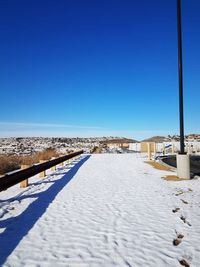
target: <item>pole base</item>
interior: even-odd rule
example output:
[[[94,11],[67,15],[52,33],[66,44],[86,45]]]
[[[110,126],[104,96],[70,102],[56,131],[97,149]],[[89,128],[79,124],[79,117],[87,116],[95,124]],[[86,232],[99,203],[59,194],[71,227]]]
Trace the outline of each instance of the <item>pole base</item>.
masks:
[[[189,155],[185,154],[178,154],[176,155],[177,169],[177,176],[182,179],[190,179],[190,159]]]

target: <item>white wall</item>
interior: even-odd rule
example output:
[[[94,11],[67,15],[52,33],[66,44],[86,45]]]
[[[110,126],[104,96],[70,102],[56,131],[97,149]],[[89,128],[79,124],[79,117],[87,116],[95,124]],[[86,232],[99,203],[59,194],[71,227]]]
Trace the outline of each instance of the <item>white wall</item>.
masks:
[[[190,147],[192,145],[193,147],[193,151],[194,151],[198,150],[196,151],[200,152],[200,142],[192,141],[188,142],[185,142],[185,147],[186,145],[185,149],[186,153],[188,150],[188,143]],[[167,146],[170,144],[171,145],[173,143],[174,147],[174,150],[176,154],[180,149],[180,142],[170,142],[164,142],[164,145]],[[163,150],[163,143],[157,143],[157,152],[162,152]],[[166,152],[167,154],[167,150],[166,148]],[[171,150],[172,149],[168,150],[171,151]]]
[[[135,151],[140,152],[140,143],[130,143],[129,146],[129,150],[131,150]]]
[[[191,141],[189,142],[185,142],[186,148],[186,153],[188,150],[188,143],[190,146],[193,145],[193,151],[196,151],[196,149],[199,153],[200,151],[200,142],[194,141],[195,142]],[[164,145],[167,146],[172,144],[173,143],[174,145],[174,152],[177,153],[180,149],[180,142],[168,142],[164,142]],[[129,150],[131,150],[135,151],[140,152],[140,143],[131,143],[129,146]],[[157,149],[158,154],[159,152],[162,153],[163,149],[163,143],[156,143]],[[171,147],[169,150],[170,154],[171,152]],[[166,153],[168,153],[168,149],[166,149]]]

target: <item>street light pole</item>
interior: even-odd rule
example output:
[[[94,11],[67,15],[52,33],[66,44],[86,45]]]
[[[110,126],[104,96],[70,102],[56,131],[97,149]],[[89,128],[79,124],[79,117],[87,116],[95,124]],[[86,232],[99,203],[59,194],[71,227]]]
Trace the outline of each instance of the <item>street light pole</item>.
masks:
[[[182,46],[181,17],[181,0],[177,0],[177,20],[178,40],[178,63],[179,83],[179,105],[180,125],[180,153],[176,155],[177,169],[177,176],[180,178],[186,179],[190,179],[190,160],[189,155],[186,154],[184,150],[184,125],[183,104],[183,81],[182,60]]]
[[[185,154],[184,147],[184,122],[183,103],[183,80],[182,61],[182,38],[181,19],[181,0],[177,0],[177,21],[178,39],[178,63],[179,81],[179,109],[180,127],[180,154]]]

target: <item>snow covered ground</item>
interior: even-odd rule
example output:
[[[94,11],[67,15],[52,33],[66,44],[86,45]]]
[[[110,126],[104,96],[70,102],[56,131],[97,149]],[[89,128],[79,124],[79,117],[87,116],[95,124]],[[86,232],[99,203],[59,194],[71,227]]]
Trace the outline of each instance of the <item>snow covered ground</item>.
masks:
[[[33,177],[30,181],[31,185],[25,189],[20,189],[18,185],[0,193],[0,266],[25,266],[29,267],[42,266],[84,267],[109,266],[175,267],[181,266],[180,261],[184,260],[192,267],[200,267],[200,180],[173,182],[166,181],[161,178],[171,172],[157,170],[144,162],[145,158],[137,154],[97,154],[90,156],[84,155],[78,160],[73,162],[69,165],[60,168],[54,173],[48,172],[48,176],[44,179]],[[173,241],[180,244],[174,246]]]

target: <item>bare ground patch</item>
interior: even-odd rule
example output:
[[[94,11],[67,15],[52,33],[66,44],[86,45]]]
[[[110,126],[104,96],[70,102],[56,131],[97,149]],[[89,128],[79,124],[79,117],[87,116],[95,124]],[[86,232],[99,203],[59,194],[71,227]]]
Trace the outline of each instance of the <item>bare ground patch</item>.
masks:
[[[163,180],[170,181],[183,181],[186,180],[178,177],[179,176],[173,175],[168,175],[161,178],[165,179]]]
[[[150,165],[156,169],[161,170],[167,171],[171,171],[173,170],[169,167],[158,162],[152,161],[146,161],[144,162]],[[186,180],[178,177],[179,176],[173,175],[167,175],[161,178],[165,179],[163,180],[170,181],[181,181]]]
[[[158,162],[152,161],[146,161],[144,162],[150,165],[156,169],[160,170],[171,171],[172,171],[170,167],[164,165]]]

